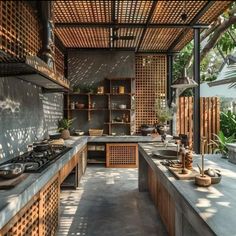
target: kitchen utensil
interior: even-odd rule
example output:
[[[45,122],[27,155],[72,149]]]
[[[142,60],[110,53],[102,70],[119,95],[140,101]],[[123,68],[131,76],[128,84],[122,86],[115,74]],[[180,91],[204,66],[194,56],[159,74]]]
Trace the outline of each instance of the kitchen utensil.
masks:
[[[49,138],[52,140],[59,139],[61,138],[61,133],[52,133],[54,134],[49,134]]]
[[[141,125],[141,133],[143,136],[147,136],[149,134],[153,133],[155,129],[155,127],[151,125]]]
[[[125,87],[123,86],[119,86],[119,94],[124,94],[125,92]]]
[[[157,157],[159,159],[165,159],[172,160],[177,159],[177,153],[178,155],[177,151],[173,150],[168,150],[162,149],[164,150],[157,150],[152,152],[152,154],[154,158]]]
[[[24,169],[24,164],[18,163],[8,163],[10,164],[5,164],[0,166],[0,177],[4,178],[9,179],[17,177],[23,173],[25,168]]]
[[[114,122],[122,122],[122,118],[120,117],[116,117],[114,120]]]
[[[81,103],[76,103],[75,106],[77,109],[83,109],[85,106],[85,104]]]
[[[57,139],[50,141],[50,144],[51,146],[56,145],[65,145],[65,143],[64,139],[60,138],[61,139]]]
[[[89,135],[92,136],[102,136],[103,132],[103,129],[89,129]]]
[[[49,149],[49,143],[34,143],[33,146],[33,150],[36,152],[41,152],[45,151]]]
[[[220,170],[216,169],[208,168],[208,169],[204,171],[204,174],[208,175],[211,179],[211,184],[216,184],[220,182],[222,177]]]
[[[126,109],[128,107],[124,104],[120,104],[119,107],[119,109]]]
[[[97,89],[97,93],[100,94],[104,94],[104,86],[99,86]]]
[[[77,130],[76,129],[75,134],[80,136],[84,135],[84,132],[79,130]]]

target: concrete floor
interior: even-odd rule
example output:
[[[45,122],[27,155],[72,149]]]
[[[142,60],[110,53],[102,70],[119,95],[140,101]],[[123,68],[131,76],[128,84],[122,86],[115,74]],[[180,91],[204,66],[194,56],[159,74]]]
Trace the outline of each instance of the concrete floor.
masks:
[[[91,236],[157,236],[168,235],[166,232],[158,214],[147,193],[139,193],[137,188],[138,184],[138,176],[137,169],[115,169],[99,167],[88,167],[85,175],[82,180],[78,190],[63,190],[61,200],[61,215],[58,236],[70,235]]]

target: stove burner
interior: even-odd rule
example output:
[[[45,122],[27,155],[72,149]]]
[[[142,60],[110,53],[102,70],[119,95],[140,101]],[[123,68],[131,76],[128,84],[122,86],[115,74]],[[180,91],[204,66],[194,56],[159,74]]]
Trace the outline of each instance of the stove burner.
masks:
[[[33,151],[25,153],[10,160],[1,164],[12,163],[20,163],[25,164],[25,171],[23,172],[40,172],[43,170],[71,149],[67,147],[63,146],[56,146],[49,149],[48,150],[41,152],[37,152]]]

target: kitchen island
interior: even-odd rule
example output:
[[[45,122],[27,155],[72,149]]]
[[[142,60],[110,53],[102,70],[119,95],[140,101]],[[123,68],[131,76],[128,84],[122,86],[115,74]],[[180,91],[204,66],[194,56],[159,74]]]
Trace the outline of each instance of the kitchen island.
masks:
[[[215,155],[206,155],[206,168],[210,167],[220,169],[222,173],[222,181],[218,184],[205,188],[196,186],[193,180],[178,180],[169,172],[167,168],[160,163],[160,159],[153,158],[152,152],[160,147],[155,143],[146,143],[144,144],[139,144],[139,191],[148,191],[160,214],[164,224],[165,224],[169,235],[184,235],[188,236],[199,235],[222,235],[229,236],[236,235],[236,228],[231,226],[235,225],[236,207],[236,189],[235,185],[236,175],[236,166],[221,158]],[[200,162],[200,157],[196,155],[194,158],[194,166]]]

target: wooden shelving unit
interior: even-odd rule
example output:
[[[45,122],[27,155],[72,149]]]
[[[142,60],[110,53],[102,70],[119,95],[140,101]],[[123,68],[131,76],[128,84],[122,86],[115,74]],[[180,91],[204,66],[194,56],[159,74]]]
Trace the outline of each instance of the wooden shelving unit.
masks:
[[[104,86],[105,90],[103,94],[85,93],[69,93],[65,94],[65,106],[64,112],[66,117],[70,118],[80,118],[85,116],[85,112],[87,112],[87,118],[80,122],[81,127],[77,127],[82,130],[87,134],[89,129],[83,130],[84,127],[97,128],[104,128],[104,134],[109,134],[116,133],[117,135],[121,134],[132,135],[135,131],[135,110],[134,106],[135,88],[135,80],[132,78],[110,78],[104,80]],[[76,108],[71,110],[70,106],[71,102],[79,102],[85,104],[85,107],[81,109]],[[95,120],[98,115],[105,117],[100,123]],[[124,119],[124,115],[126,118],[126,122],[115,122],[116,118]],[[124,90],[122,94],[117,89],[119,86],[123,86]],[[120,109],[118,105],[125,104],[127,107],[124,109]],[[114,93],[114,88],[117,90]]]

